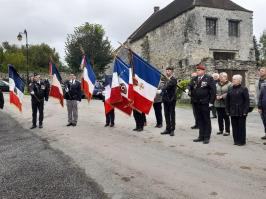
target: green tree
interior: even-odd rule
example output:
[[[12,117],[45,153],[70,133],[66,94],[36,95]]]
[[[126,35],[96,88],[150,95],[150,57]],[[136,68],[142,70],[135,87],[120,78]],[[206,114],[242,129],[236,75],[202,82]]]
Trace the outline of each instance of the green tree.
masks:
[[[261,59],[261,63],[262,65],[266,65],[266,30],[264,30],[264,31],[260,38],[260,46],[261,48],[260,47]]]
[[[255,34],[253,37],[253,41],[255,54],[256,65],[259,66],[260,64],[260,46],[257,41]]]
[[[81,45],[85,52],[90,58],[94,63],[94,71],[98,77],[102,75],[104,71],[105,66],[112,60],[112,50],[110,42],[105,36],[105,32],[102,26],[98,24],[92,24],[86,23],[83,25],[75,28],[74,33],[68,35],[65,44],[66,48],[65,53],[66,51],[66,61],[71,69],[75,72],[79,71],[79,69],[82,57],[82,54],[80,50]]]

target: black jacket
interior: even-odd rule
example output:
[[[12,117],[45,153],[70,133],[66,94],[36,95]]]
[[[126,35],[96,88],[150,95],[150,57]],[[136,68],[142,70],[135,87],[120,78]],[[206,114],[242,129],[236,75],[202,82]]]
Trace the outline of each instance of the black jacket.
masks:
[[[0,89],[0,109],[3,109],[4,105],[4,99],[2,91]]]
[[[246,87],[242,87],[241,85],[237,86],[233,86],[231,90],[228,93],[226,99],[226,113],[230,115],[231,116],[240,116],[247,115],[249,111],[249,95],[248,90]]]
[[[165,84],[162,88],[162,101],[165,102],[171,102],[176,101],[176,97],[177,83],[177,79],[175,77],[171,77]]]
[[[201,79],[198,77],[193,78],[191,81],[190,85],[191,97],[191,101],[192,103],[201,104],[210,104],[208,103],[214,104],[214,103],[216,96],[216,86],[214,81],[212,77],[208,75],[205,74]]]
[[[37,82],[35,81],[31,83],[30,84],[29,86],[30,94],[33,90],[34,94],[31,94],[32,103],[33,102],[41,102],[45,100],[46,101],[48,101],[49,95],[49,89],[46,83],[43,81]]]
[[[79,81],[75,80],[74,84],[73,85],[70,81],[66,81],[65,84],[65,91],[64,98],[67,100],[72,100],[81,101],[81,95],[82,97],[81,89],[81,85]]]

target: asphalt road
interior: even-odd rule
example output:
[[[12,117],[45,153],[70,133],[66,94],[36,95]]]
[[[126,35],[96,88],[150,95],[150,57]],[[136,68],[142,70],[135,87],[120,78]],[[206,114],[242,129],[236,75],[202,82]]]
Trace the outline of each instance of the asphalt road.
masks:
[[[46,139],[40,137],[25,129],[16,121],[6,114],[0,111],[0,198],[3,199],[37,199],[41,198],[50,199],[82,199],[86,198],[95,199],[103,199],[107,197],[102,188],[96,184],[93,180],[87,177],[84,170],[79,167],[67,156],[58,150],[55,150],[50,147]]]

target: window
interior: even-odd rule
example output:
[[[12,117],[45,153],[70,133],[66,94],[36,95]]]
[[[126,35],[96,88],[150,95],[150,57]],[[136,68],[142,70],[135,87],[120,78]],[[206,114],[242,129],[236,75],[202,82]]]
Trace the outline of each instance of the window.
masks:
[[[207,35],[216,35],[217,21],[217,19],[215,18],[206,18],[206,31]]]
[[[215,60],[234,60],[235,58],[236,53],[228,52],[213,52],[213,56]]]
[[[229,36],[238,37],[239,37],[239,22],[241,21],[233,20],[229,20]]]

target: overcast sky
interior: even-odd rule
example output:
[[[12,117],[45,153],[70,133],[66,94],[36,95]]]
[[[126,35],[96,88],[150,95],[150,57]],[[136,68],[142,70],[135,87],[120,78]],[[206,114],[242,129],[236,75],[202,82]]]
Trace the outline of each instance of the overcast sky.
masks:
[[[29,44],[35,44],[46,43],[55,48],[59,53],[62,61],[64,58],[64,48],[67,35],[73,33],[74,27],[80,26],[86,22],[102,24],[106,31],[106,35],[112,43],[113,47],[118,47],[117,41],[122,42],[152,14],[154,5],[162,8],[169,4],[173,0],[0,0],[0,42],[6,41],[20,45],[16,38],[19,32],[27,28],[28,34]],[[266,27],[266,23],[264,21],[266,18],[265,8],[266,10],[266,0],[234,0],[234,2],[247,9],[254,11],[254,33],[258,38]],[[23,44],[25,44],[25,40],[22,40]]]

